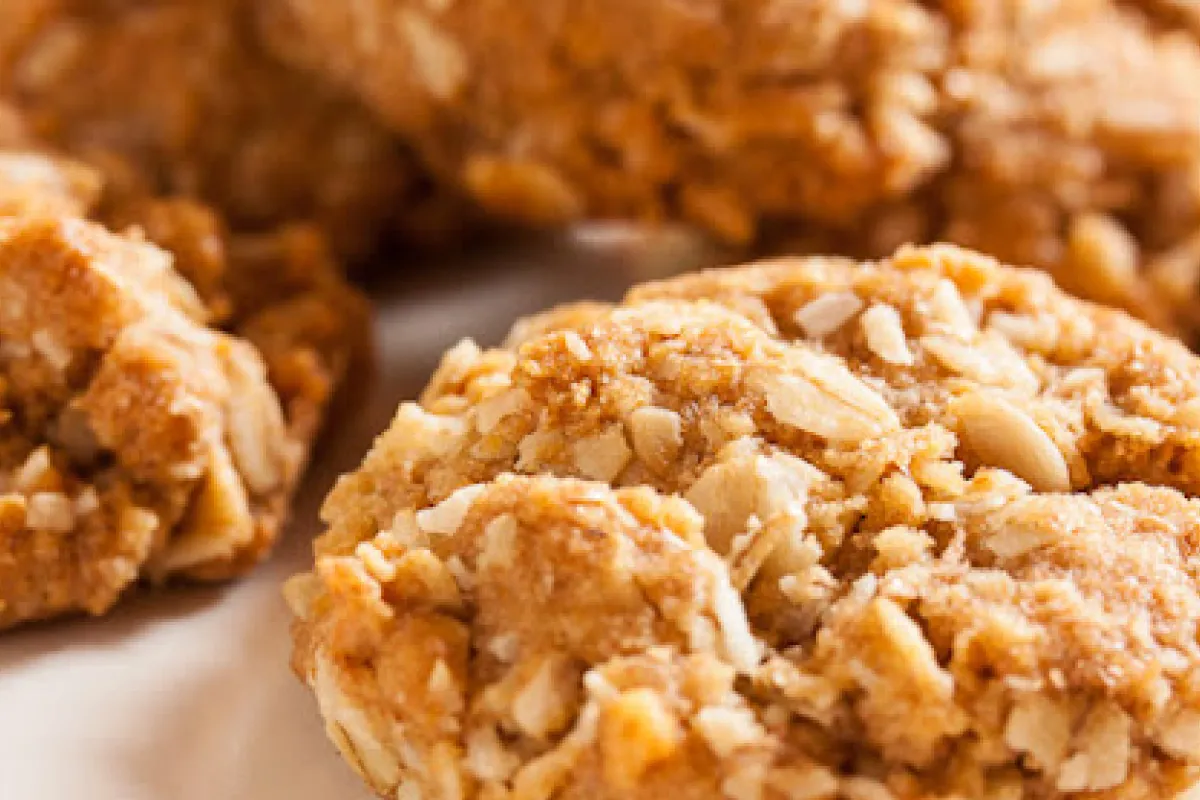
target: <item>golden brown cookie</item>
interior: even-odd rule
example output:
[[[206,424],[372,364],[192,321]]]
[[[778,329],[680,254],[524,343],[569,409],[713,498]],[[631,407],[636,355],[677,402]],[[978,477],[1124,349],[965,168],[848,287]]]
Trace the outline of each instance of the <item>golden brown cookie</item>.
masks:
[[[0,151],[0,411],[5,434],[0,445],[0,627],[79,610],[101,614],[137,579],[162,580],[173,575],[216,580],[243,573],[266,555],[284,521],[293,490],[336,387],[369,354],[368,323],[364,301],[341,280],[316,233],[297,226],[263,234],[229,235],[214,213],[190,201],[143,201],[118,208],[96,207],[103,190],[99,174],[82,164],[26,151]],[[125,231],[119,236],[81,217],[96,214]]]
[[[203,305],[203,321],[251,340],[265,354],[272,381],[298,416],[305,419],[309,440],[315,435],[330,395],[352,369],[366,369],[371,352],[369,309],[363,297],[350,287],[328,249],[322,233],[313,226],[294,222],[258,232],[232,231],[218,212],[196,200],[127,194],[104,180],[102,173],[80,162],[33,150],[0,150],[0,216],[39,215],[87,217],[131,238],[152,242],[170,254],[172,268],[188,281]]]
[[[1125,307],[1167,329],[1196,331],[1200,255],[1200,43],[1188,33],[1186,3],[1058,0],[1043,3],[880,0],[861,2],[614,0],[364,0],[352,3],[270,0],[276,50],[352,87],[419,151],[444,184],[458,186],[498,217],[534,224],[560,223],[588,216],[690,221],[731,242],[763,241],[775,248],[881,257],[902,243],[950,239],[1015,263],[1046,267],[1070,292]]]
[[[190,286],[171,270],[169,256],[153,246],[113,236],[95,225],[71,218],[11,217],[0,221],[0,325],[4,423],[0,542],[0,626],[77,610],[101,614],[139,577],[161,579],[173,574],[225,574],[273,540],[306,448],[289,424],[258,352],[247,343],[206,328],[197,317],[203,308]]]
[[[317,223],[342,255],[362,256],[393,219],[410,213],[429,226],[445,223],[426,204],[428,184],[392,136],[351,98],[344,97],[313,76],[299,75],[262,52],[255,24],[255,3],[225,0],[5,0],[5,31],[0,34],[0,92],[26,116],[30,136],[102,168],[113,188],[147,196],[186,196],[214,206],[236,230],[260,230],[299,220]]]
[[[574,305],[518,325],[506,346],[485,352],[467,341],[448,353],[418,403],[403,404],[358,471],[342,478],[325,505],[314,570],[287,584],[296,617],[294,667],[314,691],[332,742],[381,796],[410,800],[729,798],[733,800],[1189,799],[1200,785],[1200,574],[1200,361],[1183,347],[1122,314],[1067,297],[1045,277],[946,245],[861,264],[834,258],[793,259],[706,273],[636,288],[618,306]]]

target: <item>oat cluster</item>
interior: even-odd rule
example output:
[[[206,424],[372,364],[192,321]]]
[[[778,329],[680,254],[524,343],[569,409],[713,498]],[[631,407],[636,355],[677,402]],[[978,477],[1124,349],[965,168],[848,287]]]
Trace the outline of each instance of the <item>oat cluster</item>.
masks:
[[[1153,800],[1191,800],[1200,787],[1200,560],[1200,362],[1184,348],[1121,313],[1069,299],[1045,277],[946,245],[863,264],[832,258],[794,259],[706,273],[635,288],[620,305],[572,305],[518,324],[503,348],[484,351],[467,341],[448,352],[419,402],[403,404],[358,471],[342,478],[326,503],[314,571],[291,580],[286,591],[296,615],[294,667],[313,689],[332,741],[380,795],[399,800],[523,800],[678,797],[741,800]]]
[[[907,242],[950,240],[1010,261],[1047,268],[1071,291],[1134,311],[1162,328],[1196,331],[1200,258],[1200,30],[1194,4],[1169,0],[1047,0],[870,0],[866,2],[799,2],[795,0],[520,0],[269,0],[274,13],[268,28],[283,55],[353,88],[419,153],[441,183],[458,187],[499,218],[535,224],[559,223],[587,216],[689,221],[730,242],[766,241],[770,246],[878,257]]]
[[[340,279],[315,232],[297,225],[262,234],[230,234],[214,212],[187,199],[108,199],[102,175],[82,164],[30,151],[0,152],[0,627],[72,612],[103,613],[138,580],[226,578],[246,571],[267,553],[285,517],[290,496],[334,390],[365,349],[365,304]]]

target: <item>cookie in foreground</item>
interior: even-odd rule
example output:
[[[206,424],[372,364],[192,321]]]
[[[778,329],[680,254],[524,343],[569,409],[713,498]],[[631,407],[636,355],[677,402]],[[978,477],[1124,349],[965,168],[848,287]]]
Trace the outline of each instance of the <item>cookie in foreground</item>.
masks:
[[[336,388],[364,354],[367,319],[363,301],[341,281],[315,234],[298,225],[255,236],[228,234],[215,213],[190,201],[143,199],[119,209],[102,200],[103,182],[95,171],[76,163],[33,152],[0,152],[0,462],[0,627],[72,612],[104,613],[137,580],[221,579],[244,573],[265,556],[285,519],[293,490]],[[83,217],[87,215],[139,221],[119,234]]]
[[[1122,314],[1066,297],[1044,276],[948,246],[903,250],[879,264],[815,257],[731,268],[635,288],[619,306],[576,304],[517,325],[505,346],[484,352],[467,341],[449,351],[418,403],[404,403],[356,473],[344,476],[326,501],[314,571],[291,579],[285,591],[296,615],[294,667],[314,691],[329,737],[381,796],[400,798],[730,798],[734,799],[1191,798],[1200,779],[1200,656],[1196,560],[1200,535],[1200,362],[1187,349]]]

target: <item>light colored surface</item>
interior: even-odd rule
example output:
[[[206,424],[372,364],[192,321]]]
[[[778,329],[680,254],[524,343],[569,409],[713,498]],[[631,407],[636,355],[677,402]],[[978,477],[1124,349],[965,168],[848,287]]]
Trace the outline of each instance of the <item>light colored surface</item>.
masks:
[[[486,344],[499,340],[514,317],[564,298],[611,295],[628,279],[629,252],[617,257],[586,251],[563,252],[561,243],[534,251],[512,253],[473,267],[438,268],[442,277],[403,292],[389,291],[378,320],[382,370],[359,414],[337,426],[302,491],[293,523],[274,558],[245,582],[219,588],[178,588],[131,597],[106,618],[73,620],[0,634],[0,799],[53,800],[76,797],[92,800],[261,800],[265,798],[358,800],[368,795],[325,739],[312,697],[289,672],[288,613],[279,594],[280,581],[307,565],[319,504],[334,476],[357,463],[372,435],[384,428],[397,403],[419,391],[443,349],[467,334]]]

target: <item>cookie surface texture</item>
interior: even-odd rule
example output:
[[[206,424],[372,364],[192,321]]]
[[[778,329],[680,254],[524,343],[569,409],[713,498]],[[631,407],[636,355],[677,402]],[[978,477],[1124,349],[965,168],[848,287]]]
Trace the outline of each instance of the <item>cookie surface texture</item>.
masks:
[[[403,404],[358,471],[343,477],[326,502],[314,570],[291,579],[285,592],[296,615],[294,668],[313,690],[331,740],[374,790],[388,798],[731,798],[735,800],[950,800],[954,798],[1188,798],[1200,776],[1196,555],[1200,542],[1200,360],[1128,316],[1069,298],[1043,276],[948,246],[903,250],[878,263],[807,257],[720,270],[635,288],[621,304],[569,306],[518,324],[503,347],[484,351],[466,341],[449,352],[418,402]]]

